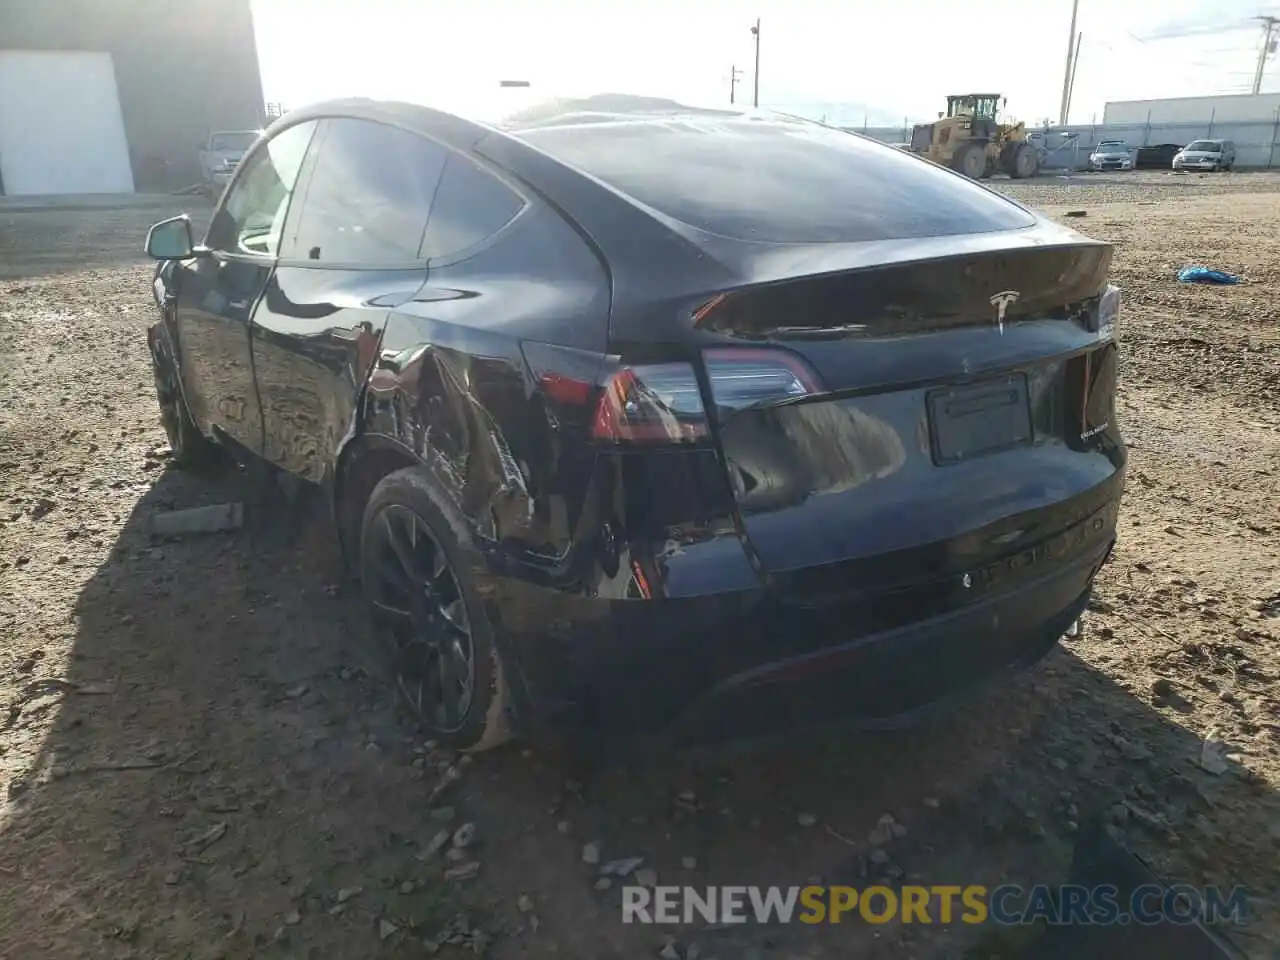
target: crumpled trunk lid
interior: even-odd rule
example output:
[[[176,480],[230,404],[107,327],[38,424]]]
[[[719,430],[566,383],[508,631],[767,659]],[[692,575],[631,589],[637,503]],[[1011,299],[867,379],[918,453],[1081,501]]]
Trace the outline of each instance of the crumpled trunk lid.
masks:
[[[1115,345],[1094,328],[1111,248],[1088,241],[1073,245],[994,251],[894,264],[733,292],[703,321],[704,330],[797,353],[817,374],[822,390],[794,401],[748,408],[724,417],[717,431],[746,541],[774,589],[805,604],[860,596],[896,599],[903,617],[1003,587],[1045,569],[1046,563],[1105,548],[1114,528],[1114,506],[1122,479],[1123,453],[1111,406],[1115,375]]]

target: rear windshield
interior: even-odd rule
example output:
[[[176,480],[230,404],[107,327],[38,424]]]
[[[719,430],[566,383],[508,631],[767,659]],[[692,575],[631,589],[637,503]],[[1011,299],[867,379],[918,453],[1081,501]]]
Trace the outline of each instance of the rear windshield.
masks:
[[[1191,142],[1185,149],[1191,151],[1202,151],[1211,152],[1221,150],[1222,146],[1221,142],[1202,140]]]
[[[515,135],[667,216],[701,230],[733,239],[780,243],[839,242],[930,237],[1011,230],[1030,226],[1035,220],[1019,206],[969,180],[902,151],[859,136],[788,118],[706,113],[695,116],[621,119],[597,113],[572,123],[511,129]]]

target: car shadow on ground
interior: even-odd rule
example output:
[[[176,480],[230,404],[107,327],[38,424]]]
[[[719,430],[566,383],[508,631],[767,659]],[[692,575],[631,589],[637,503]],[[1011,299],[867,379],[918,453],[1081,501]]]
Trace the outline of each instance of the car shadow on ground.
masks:
[[[1059,883],[1065,879],[1074,827],[1096,810],[1111,818],[1165,879],[1260,889],[1268,877],[1217,872],[1221,863],[1246,862],[1261,837],[1220,837],[1213,829],[1213,809],[1257,799],[1262,787],[1236,766],[1218,776],[1201,769],[1202,743],[1178,723],[1176,706],[1157,709],[1064,647],[1038,667],[940,723],[891,736],[824,735],[720,754],[693,754],[582,775],[536,750],[513,745],[470,761],[434,748],[398,718],[379,676],[356,591],[343,578],[331,531],[312,506],[295,510],[236,470],[210,480],[166,469],[138,502],[105,563],[84,586],[75,607],[75,648],[65,676],[46,675],[32,652],[31,683],[0,724],[12,729],[58,713],[27,779],[13,782],[0,850],[6,909],[39,911],[44,941],[0,943],[6,956],[421,956],[423,939],[452,941],[497,957],[636,957],[656,954],[666,933],[704,957],[889,956],[982,956],[989,929],[912,923],[710,927],[698,923],[663,930],[621,923],[620,885],[599,882],[597,867],[583,863],[583,845],[599,844],[603,861],[640,856],[663,884],[718,885]],[[238,531],[155,542],[148,532],[154,511],[231,500],[246,501],[246,526]],[[455,854],[431,850],[438,834],[473,821],[477,837]],[[1236,933],[1241,944],[1261,943],[1256,926]],[[886,813],[899,826],[870,841]]]

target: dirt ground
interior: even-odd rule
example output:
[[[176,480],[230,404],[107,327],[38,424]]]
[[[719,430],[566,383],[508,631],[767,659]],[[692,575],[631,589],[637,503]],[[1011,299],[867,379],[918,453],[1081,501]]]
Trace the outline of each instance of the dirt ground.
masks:
[[[239,474],[204,481],[167,467],[143,334],[154,313],[140,247],[146,225],[181,207],[182,198],[118,207],[0,208],[0,958],[440,957],[625,958],[662,955],[743,958],[998,956],[991,930],[913,924],[659,929],[620,923],[619,893],[582,862],[583,844],[599,843],[605,860],[640,856],[665,884],[864,883],[869,870],[922,883],[1057,882],[1064,878],[1076,823],[1101,808],[1166,879],[1248,888],[1253,917],[1232,935],[1251,957],[1269,957],[1280,936],[1280,479],[1280,175],[1136,175],[1006,184],[1009,193],[1058,215],[1084,209],[1074,226],[1116,244],[1115,279],[1125,290],[1120,418],[1133,453],[1117,551],[1103,573],[1086,631],[1021,679],[938,724],[894,735],[827,737],[582,775],[520,744],[467,762],[446,755],[402,724],[378,681],[355,592],[341,580],[329,530],[288,513]],[[249,518],[240,532],[153,543],[146,523],[158,508],[245,499]],[[1193,261],[1243,274],[1246,285],[1218,288],[1178,285],[1173,273]],[[470,822],[475,840],[446,857],[437,835]],[[876,849],[869,835],[888,812],[907,832]]]

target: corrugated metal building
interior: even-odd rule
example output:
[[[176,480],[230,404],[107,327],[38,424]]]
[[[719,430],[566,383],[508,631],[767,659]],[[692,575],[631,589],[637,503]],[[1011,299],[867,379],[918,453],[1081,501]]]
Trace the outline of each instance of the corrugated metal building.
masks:
[[[1226,95],[1109,102],[1104,109],[1103,125],[1196,123],[1210,121],[1221,124],[1274,121],[1280,113],[1280,92],[1255,95]]]
[[[263,98],[250,0],[0,0],[0,192],[15,195],[116,193],[168,188],[198,181],[197,148],[212,129],[251,129],[262,124]]]

